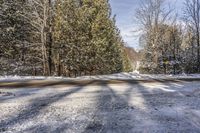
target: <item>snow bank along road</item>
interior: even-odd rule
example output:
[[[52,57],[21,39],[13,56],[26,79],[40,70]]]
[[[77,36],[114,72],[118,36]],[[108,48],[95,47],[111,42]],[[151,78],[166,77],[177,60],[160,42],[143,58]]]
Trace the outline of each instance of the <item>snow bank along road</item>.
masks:
[[[7,83],[0,82],[0,132],[8,132],[19,133],[23,132],[31,133],[40,132],[44,133],[48,132],[85,133],[132,133],[136,132],[155,133],[159,132],[163,133],[167,132],[196,133],[200,132],[200,81],[158,81],[152,82],[138,81],[130,82],[126,81],[115,83],[104,82],[94,83],[98,81],[87,82],[74,86],[70,86],[62,82],[64,81],[44,82],[33,84],[37,81],[22,81],[20,82],[5,82]]]

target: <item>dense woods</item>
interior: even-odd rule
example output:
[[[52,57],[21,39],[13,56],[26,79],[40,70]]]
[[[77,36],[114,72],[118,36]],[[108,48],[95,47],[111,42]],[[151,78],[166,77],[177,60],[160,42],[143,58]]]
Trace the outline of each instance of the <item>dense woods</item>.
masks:
[[[111,18],[111,9],[107,0],[55,0],[57,1],[49,0],[0,0],[0,75],[14,75],[12,74],[24,75],[67,76],[74,76],[115,73],[125,71],[131,71],[132,69],[130,61],[125,51],[124,44],[119,31],[115,24],[115,18]]]
[[[137,10],[136,18],[138,23],[139,23],[141,28],[142,34],[140,38],[140,45],[142,46],[142,50],[139,52],[142,54],[140,66],[140,72],[145,73],[159,73],[168,74],[191,73],[200,73],[200,12],[200,0],[185,0],[184,5],[183,13],[178,16],[173,9],[166,8],[166,4],[165,0],[143,0],[141,6]]]
[[[32,75],[36,76],[40,75],[49,76],[70,76],[68,77],[87,75],[108,74],[122,72],[129,72],[138,67],[141,73],[171,74],[188,73],[200,73],[200,0],[185,0],[182,14],[177,15],[173,9],[167,8],[165,0],[142,0],[140,6],[136,11],[135,17],[139,25],[139,30],[142,33],[139,40],[141,50],[138,52],[126,45],[121,36],[119,30],[116,26],[115,18],[111,14],[111,8],[108,0],[0,0],[0,75]]]

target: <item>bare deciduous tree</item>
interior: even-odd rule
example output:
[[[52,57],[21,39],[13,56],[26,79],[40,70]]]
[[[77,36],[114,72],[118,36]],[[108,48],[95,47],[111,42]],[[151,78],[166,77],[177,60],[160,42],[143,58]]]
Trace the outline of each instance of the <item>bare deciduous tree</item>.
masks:
[[[144,57],[147,62],[149,62],[148,65],[152,62],[151,68],[156,68],[158,65],[158,59],[159,57],[162,53],[162,41],[161,39],[163,35],[162,33],[163,31],[162,27],[170,22],[170,20],[172,24],[174,21],[171,21],[171,20],[171,16],[172,10],[170,9],[165,9],[165,0],[143,0],[140,6],[136,11],[136,18],[140,25],[141,25],[141,29],[144,35],[143,34],[143,39],[145,39],[145,47],[146,57]]]
[[[192,30],[195,36],[197,51],[197,68],[199,73],[200,71],[200,0],[185,0],[185,5],[184,16],[185,20],[188,24]]]

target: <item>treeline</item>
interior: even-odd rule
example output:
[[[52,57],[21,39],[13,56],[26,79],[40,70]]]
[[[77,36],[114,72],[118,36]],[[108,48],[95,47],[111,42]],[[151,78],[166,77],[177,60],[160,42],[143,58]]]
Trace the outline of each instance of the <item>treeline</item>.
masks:
[[[143,0],[141,7],[137,9],[136,19],[139,23],[143,34],[140,38],[140,44],[143,49],[139,52],[142,53],[140,68],[140,72],[145,73],[162,73],[167,74],[190,73],[200,73],[200,0],[185,0],[183,9],[182,14],[178,16],[173,9],[168,9],[164,0]]]
[[[124,43],[121,37],[118,29],[115,25],[115,18],[111,18],[111,9],[108,0],[55,0],[57,1],[49,0],[0,0],[0,74],[9,75],[13,74],[24,75],[42,75],[49,76],[53,75],[58,76],[78,76],[85,75],[108,74],[132,70],[131,64],[126,53],[125,52]]]
[[[140,53],[136,51],[133,47],[127,46],[125,46],[125,50],[126,54],[127,54],[132,66],[133,70],[137,70],[138,68],[138,67],[139,63],[138,65],[140,58]]]

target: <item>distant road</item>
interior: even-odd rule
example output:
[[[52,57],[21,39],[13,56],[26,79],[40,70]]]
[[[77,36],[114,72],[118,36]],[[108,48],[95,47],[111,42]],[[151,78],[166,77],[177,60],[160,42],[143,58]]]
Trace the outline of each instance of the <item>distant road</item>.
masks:
[[[125,132],[128,133],[148,132],[152,133],[175,132],[192,132],[196,133],[200,132],[200,81],[186,81],[182,80],[164,81],[147,80],[143,81],[114,81],[86,81],[79,83],[79,85],[74,86],[76,82],[68,81],[37,81],[27,80],[29,81],[1,82],[0,85],[0,132],[18,133],[19,132],[53,132],[98,133],[110,132],[119,133]]]
[[[175,79],[171,78],[168,78],[164,79],[120,79],[102,80],[98,79],[84,80],[48,80],[12,80],[8,81],[8,80],[3,81],[2,79],[0,82],[0,88],[10,87],[11,88],[29,87],[44,87],[60,85],[71,86],[77,86],[94,85],[111,84],[117,84],[126,83],[133,84],[140,83],[157,82],[174,82],[191,81],[200,81],[200,78],[181,78]]]

